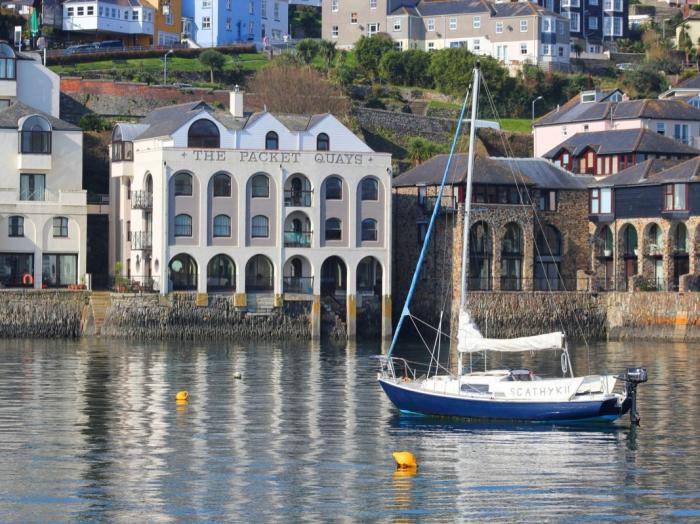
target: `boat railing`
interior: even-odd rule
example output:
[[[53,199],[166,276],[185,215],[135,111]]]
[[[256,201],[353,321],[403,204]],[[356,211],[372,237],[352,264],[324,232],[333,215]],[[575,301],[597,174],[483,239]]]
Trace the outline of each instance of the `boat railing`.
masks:
[[[398,378],[402,378],[405,380],[416,380],[416,370],[412,368],[406,359],[399,357],[388,357],[384,355],[374,356],[379,360],[381,372],[383,376],[388,376],[393,379],[397,379],[397,373],[403,370],[403,375]]]

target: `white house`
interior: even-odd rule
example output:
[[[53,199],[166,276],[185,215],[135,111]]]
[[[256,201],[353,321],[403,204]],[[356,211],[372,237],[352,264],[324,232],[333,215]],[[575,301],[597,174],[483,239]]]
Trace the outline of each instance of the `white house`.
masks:
[[[133,285],[153,286],[163,294],[173,291],[195,291],[199,293],[230,293],[236,306],[254,310],[292,300],[312,301],[312,310],[318,313],[322,299],[347,308],[348,335],[355,335],[355,311],[365,303],[381,304],[383,334],[390,334],[391,254],[391,156],[374,152],[331,114],[309,116],[262,113],[249,114],[243,112],[243,93],[232,92],[230,112],[219,111],[200,101],[157,109],[137,124],[117,124],[113,132],[111,174],[113,181],[111,195],[113,205],[112,260],[123,262],[125,275]]]
[[[117,35],[154,35],[154,25],[155,9],[146,3],[142,3],[138,0],[67,0],[63,5],[63,17],[62,30],[67,31],[98,33],[111,33]]]

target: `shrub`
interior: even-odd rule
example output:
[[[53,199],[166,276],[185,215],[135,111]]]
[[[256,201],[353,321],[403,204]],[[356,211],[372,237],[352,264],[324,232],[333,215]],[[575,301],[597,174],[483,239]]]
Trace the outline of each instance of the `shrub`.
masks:
[[[210,69],[210,82],[214,84],[214,72],[221,72],[226,62],[226,56],[214,49],[208,49],[199,56],[199,60],[202,64]]]
[[[319,50],[319,44],[314,40],[309,38],[305,38],[296,43],[296,49],[297,55],[301,62],[305,64],[310,64],[314,57],[318,54]]]
[[[79,123],[79,127],[85,131],[103,131],[108,130],[110,126],[108,122],[96,113],[85,113],[80,119]]]
[[[391,52],[394,48],[394,43],[390,36],[384,33],[380,33],[369,37],[362,36],[355,44],[355,55],[359,66],[369,75],[376,77],[379,72],[379,64],[384,54]]]

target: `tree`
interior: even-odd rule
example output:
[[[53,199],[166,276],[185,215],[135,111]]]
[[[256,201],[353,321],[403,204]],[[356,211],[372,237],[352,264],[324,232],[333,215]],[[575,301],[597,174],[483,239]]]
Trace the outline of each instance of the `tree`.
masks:
[[[472,72],[477,60],[480,60],[483,77],[497,101],[511,95],[506,88],[510,86],[508,80],[508,72],[497,60],[491,57],[482,55],[478,56],[463,48],[447,48],[432,52],[431,63],[427,74],[432,78],[437,89],[444,93],[459,96],[463,96],[472,81]]]
[[[358,64],[366,73],[374,78],[379,74],[379,64],[383,55],[394,49],[394,43],[390,36],[384,33],[380,33],[369,37],[362,36],[356,43],[354,49]]]
[[[214,84],[214,72],[221,72],[227,60],[225,55],[214,49],[209,49],[200,54],[199,60],[201,64],[210,69],[210,82]]]
[[[296,45],[297,56],[303,64],[310,64],[313,59],[317,54],[319,50],[319,46],[317,42],[309,38],[301,39]]]
[[[580,56],[583,51],[583,47],[579,43],[576,43],[572,44],[571,49],[574,53],[575,54],[577,59],[581,57]]]
[[[438,154],[445,153],[447,149],[446,146],[438,144],[429,140],[419,137],[413,137],[409,139],[407,147],[408,157],[414,166],[416,166]]]
[[[624,90],[632,95],[636,95],[637,98],[656,98],[668,85],[664,75],[652,64],[646,63],[624,73],[622,81],[622,86]]]
[[[378,69],[380,77],[390,83],[397,84],[405,84],[405,75],[403,59],[401,51],[393,50],[384,54],[380,60]]]
[[[692,40],[689,35],[689,25],[684,23],[680,26],[680,30],[678,35],[677,44],[677,48],[685,54],[685,60],[687,64],[689,61],[691,52],[694,48]]]
[[[337,43],[325,40],[321,40],[318,44],[318,53],[324,61],[326,68],[330,68],[335,60],[336,52],[336,44]]]

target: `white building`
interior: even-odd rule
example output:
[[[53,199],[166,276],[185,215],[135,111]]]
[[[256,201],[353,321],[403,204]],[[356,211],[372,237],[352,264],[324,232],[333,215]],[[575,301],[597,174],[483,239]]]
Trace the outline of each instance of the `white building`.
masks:
[[[11,47],[0,42],[0,158],[4,159],[0,167],[0,287],[61,287],[80,283],[85,276],[87,220],[86,194],[82,187],[82,131],[73,125],[58,119],[58,87],[56,75],[26,55],[16,56]]]
[[[112,33],[116,35],[147,35],[154,36],[154,24],[155,10],[146,3],[142,3],[137,0],[67,0],[63,5],[63,17],[62,30],[67,31],[98,33]]]
[[[321,300],[331,300],[337,305],[346,305],[349,336],[354,336],[356,308],[371,303],[382,304],[382,328],[385,335],[391,332],[391,156],[373,151],[331,114],[308,116],[263,113],[244,114],[242,92],[231,93],[231,112],[218,111],[201,101],[156,109],[138,124],[119,124],[114,127],[111,164],[113,216],[112,260],[123,262],[128,280],[157,288],[163,294],[173,291],[196,291],[200,293],[231,293],[235,306],[250,309],[279,305],[288,300],[313,301],[312,311],[319,316]],[[318,335],[318,318],[314,317],[313,332]]]

